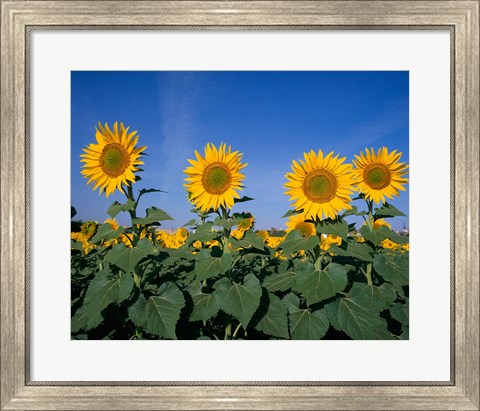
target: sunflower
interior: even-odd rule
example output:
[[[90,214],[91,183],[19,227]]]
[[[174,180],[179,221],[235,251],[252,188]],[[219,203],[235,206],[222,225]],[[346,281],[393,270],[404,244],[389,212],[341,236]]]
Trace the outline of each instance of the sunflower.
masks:
[[[303,214],[295,214],[297,215],[290,216],[288,221],[286,222],[286,226],[288,227],[286,231],[289,232],[295,229],[298,230],[303,237],[309,237],[316,234],[315,227],[313,223],[305,221],[306,219]]]
[[[408,183],[408,179],[404,177],[407,172],[408,165],[399,162],[402,153],[399,153],[395,150],[389,153],[387,147],[383,147],[378,150],[376,154],[373,148],[365,150],[365,154],[355,155],[354,166],[355,164],[354,174],[358,181],[358,190],[365,195],[368,200],[372,200],[376,203],[385,202],[386,197],[390,199],[399,195],[399,190],[405,190],[404,185]]]
[[[254,218],[252,217],[245,217],[239,221],[237,225],[240,230],[246,231],[253,227]]]
[[[382,227],[386,227],[391,230],[392,230],[392,226],[384,219],[382,218],[378,218],[380,219],[375,220],[373,224],[373,229],[379,229]],[[364,221],[363,226],[367,226],[367,222],[365,222]]]
[[[226,144],[222,143],[218,149],[212,144],[208,143],[204,149],[204,157],[195,151],[196,160],[188,160],[191,165],[184,170],[187,175],[185,187],[190,194],[190,201],[203,212],[208,212],[210,209],[217,210],[221,207],[231,208],[234,203],[234,198],[240,197],[237,191],[243,188],[241,183],[245,177],[240,171],[248,164],[241,162],[242,155],[237,151],[232,152],[230,145],[227,150]]]
[[[140,160],[142,153],[147,147],[136,147],[138,139],[137,131],[129,132],[129,128],[120,123],[120,131],[118,128],[118,123],[115,121],[112,132],[107,123],[103,128],[100,122],[96,131],[96,136],[97,144],[91,144],[82,150],[86,153],[81,155],[81,162],[85,163],[81,172],[88,180],[87,184],[94,184],[93,190],[99,189],[99,195],[105,190],[106,198],[117,189],[123,192],[122,184],[128,185],[135,180],[134,172],[139,171],[138,166],[144,163]]]
[[[298,210],[302,210],[306,218],[327,217],[334,218],[343,209],[350,209],[350,196],[354,189],[355,180],[351,172],[352,166],[349,164],[343,164],[345,158],[339,158],[331,152],[325,156],[320,149],[317,154],[312,149],[309,153],[304,153],[304,160],[296,161],[292,162],[292,172],[286,174],[286,177],[289,181],[283,186],[289,190],[285,193],[290,196],[290,200],[294,202],[293,206]]]
[[[327,235],[322,235],[320,243],[320,248],[325,251],[329,251],[331,244],[335,244],[336,245],[341,246],[342,242],[342,238],[334,235],[329,234]]]
[[[111,227],[112,230],[117,230],[119,227],[118,223],[115,218],[109,218],[104,221],[104,224],[106,224],[108,223]]]
[[[380,245],[384,248],[387,249],[391,249],[393,250],[398,248],[399,246],[398,244],[394,242],[389,239],[386,239],[382,241]]]

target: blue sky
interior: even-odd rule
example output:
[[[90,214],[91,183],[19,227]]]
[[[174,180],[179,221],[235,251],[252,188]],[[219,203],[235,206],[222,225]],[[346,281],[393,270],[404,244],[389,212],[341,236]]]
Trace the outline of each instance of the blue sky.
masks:
[[[108,207],[114,201],[125,202],[124,194],[116,192],[108,198],[93,191],[81,174],[80,155],[83,147],[95,141],[95,127],[98,122],[113,124],[117,120],[139,132],[140,144],[148,147],[142,179],[135,188],[158,188],[168,192],[145,195],[140,202],[139,214],[144,215],[146,207],[155,206],[167,211],[176,221],[165,224],[165,228],[176,228],[193,218],[183,185],[188,158],[193,158],[195,149],[201,152],[208,141],[217,144],[225,142],[244,154],[243,161],[249,163],[245,170],[245,188],[241,194],[256,200],[236,205],[234,211],[251,211],[256,216],[256,229],[285,228],[285,219],[280,218],[290,207],[289,199],[284,193],[285,173],[289,172],[292,159],[301,159],[305,151],[321,149],[325,152],[334,151],[351,161],[354,155],[368,147],[396,149],[402,152],[402,161],[408,162],[409,102],[408,72],[199,72],[113,72],[73,71],[71,75],[71,200],[79,219],[104,221]],[[391,202],[408,215],[408,190]],[[408,228],[408,218],[391,219],[394,229]],[[117,218],[121,224],[128,224],[128,214]]]

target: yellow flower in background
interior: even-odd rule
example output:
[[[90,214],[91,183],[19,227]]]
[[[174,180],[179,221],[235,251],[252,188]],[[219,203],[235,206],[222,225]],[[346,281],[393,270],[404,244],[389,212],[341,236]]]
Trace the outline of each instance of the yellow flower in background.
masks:
[[[392,230],[392,227],[385,219],[381,218],[376,220],[375,219],[373,227],[374,229],[378,229],[382,227],[386,227],[391,230]]]
[[[287,229],[287,233],[295,229],[299,231],[303,237],[309,237],[316,234],[315,224],[305,221],[306,217],[302,214],[295,214],[297,215],[290,216],[288,221],[286,223]]]
[[[204,157],[195,151],[196,160],[189,159],[191,166],[186,168],[184,171],[187,175],[185,187],[190,194],[190,201],[203,212],[208,212],[210,209],[217,210],[222,206],[228,208],[232,208],[235,199],[240,197],[237,191],[243,189],[242,182],[246,176],[240,172],[247,164],[241,163],[242,155],[237,151],[232,152],[230,145],[227,149],[226,144],[222,143],[218,149],[214,145],[209,143],[204,149]]]
[[[98,225],[96,222],[92,221],[87,221],[81,225],[81,234],[82,232],[84,238],[86,239],[90,239],[96,233]]]
[[[267,246],[271,248],[275,248],[281,245],[283,242],[285,238],[285,236],[270,236],[268,237]]]
[[[409,249],[409,243],[405,244],[404,243],[401,247],[402,251],[407,251],[408,253]]]
[[[244,231],[248,230],[253,227],[254,218],[252,217],[246,217],[239,221],[238,225],[237,225],[239,229]]]
[[[380,244],[383,248],[387,249],[391,249],[393,250],[398,248],[399,246],[398,244],[394,242],[389,239],[384,239]]]
[[[202,242],[198,241],[200,240],[195,240],[197,241],[193,242],[192,246],[195,248],[199,249],[202,248]]]
[[[399,153],[395,150],[389,153],[387,147],[381,147],[376,154],[373,148],[365,150],[365,154],[355,155],[354,166],[355,164],[354,174],[358,181],[358,188],[359,192],[364,193],[367,199],[372,200],[376,203],[385,202],[387,198],[391,199],[395,196],[399,196],[399,190],[405,190],[404,185],[408,183],[408,179],[404,177],[407,172],[408,165],[399,162],[402,153]]]
[[[322,235],[320,244],[320,248],[325,251],[329,250],[331,245],[334,244],[340,246],[342,243],[342,238],[334,235],[329,234],[327,235]]]
[[[125,128],[122,122],[119,130],[117,121],[115,122],[112,131],[106,123],[104,127],[99,123],[96,133],[96,137],[97,143],[89,145],[82,150],[86,153],[81,155],[81,160],[84,164],[81,172],[88,180],[87,184],[94,184],[93,190],[99,189],[100,194],[105,190],[106,198],[117,189],[123,192],[122,184],[128,185],[135,180],[134,172],[138,171],[138,166],[144,163],[140,159],[143,151],[147,148],[145,146],[137,147],[138,138],[137,131],[129,132],[129,128]]]
[[[183,227],[179,228],[178,228],[176,232],[176,235],[178,239],[182,239],[185,240],[188,236],[188,230]]]
[[[244,235],[245,231],[246,230],[237,229],[235,229],[231,231],[230,236],[236,238],[238,240],[242,239]]]
[[[109,224],[112,230],[117,230],[119,227],[119,225],[117,221],[113,218],[109,218],[104,221],[104,224]],[[113,240],[108,240],[103,242],[103,245],[107,247],[110,246],[114,245],[118,243],[118,240],[116,239],[111,239]]]
[[[290,196],[290,200],[294,202],[293,206],[298,210],[302,210],[306,218],[335,218],[341,210],[351,208],[350,203],[350,197],[354,190],[354,177],[351,171],[353,167],[349,164],[343,164],[346,158],[339,158],[331,152],[325,156],[320,149],[316,154],[312,149],[309,153],[304,153],[304,160],[296,161],[292,162],[292,172],[285,174],[288,181],[283,187],[287,188],[286,194]]]
[[[119,227],[118,222],[113,218],[109,218],[104,221],[104,224],[108,224],[107,223],[111,226],[112,230],[117,230]]]

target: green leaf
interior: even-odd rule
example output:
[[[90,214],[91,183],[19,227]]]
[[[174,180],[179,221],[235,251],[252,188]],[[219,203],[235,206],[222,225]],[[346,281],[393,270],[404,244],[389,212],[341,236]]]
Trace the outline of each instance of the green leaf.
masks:
[[[385,280],[399,286],[409,285],[409,264],[407,256],[401,255],[392,256],[383,254],[375,255],[373,266],[376,272]]]
[[[220,308],[227,313],[235,317],[242,325],[245,329],[247,327],[253,315],[259,306],[260,302],[260,298],[262,294],[262,290],[259,281],[254,274],[248,274],[244,279],[243,285],[238,283],[233,283],[226,293],[219,293],[217,289],[217,299],[220,303]]]
[[[120,212],[125,212],[131,210],[135,204],[135,202],[129,199],[125,204],[122,204],[117,201],[113,202],[110,206],[107,211],[107,213],[111,218],[115,218]]]
[[[251,247],[262,250],[264,249],[264,242],[262,238],[257,234],[251,231],[247,231],[244,236],[241,240],[237,240],[234,238],[230,238],[232,245],[237,248],[240,247],[246,248]]]
[[[221,227],[229,229],[237,225],[242,219],[243,218],[223,218],[219,216],[218,216],[214,219],[213,223],[213,226]]]
[[[305,282],[312,274],[315,270],[314,265],[309,262],[307,262],[298,267],[295,276],[292,286],[293,290],[299,293],[303,293],[303,287]]]
[[[260,306],[259,312],[263,315],[255,328],[260,331],[266,334],[281,338],[289,339],[287,309],[280,299],[273,294],[269,293],[268,296],[268,300]]]
[[[295,277],[295,271],[286,271],[286,272],[274,274],[269,276],[265,278],[263,282],[263,286],[270,292],[279,291],[285,291],[291,288],[293,284]]]
[[[281,218],[285,218],[296,215],[302,213],[302,210],[289,210],[282,216],[281,217]]]
[[[349,297],[354,298],[362,305],[366,307],[370,307],[377,312],[381,312],[382,311],[392,304],[396,297],[396,293],[392,285],[385,283],[379,287],[372,285],[367,285],[363,283],[354,283],[349,293]]]
[[[197,227],[197,228],[194,233],[190,234],[187,238],[187,243],[192,243],[198,240],[199,241],[203,242],[210,241],[218,237],[219,233],[211,230],[213,226],[211,222],[207,222]]]
[[[111,225],[108,223],[104,223],[104,224],[100,226],[95,235],[92,237],[91,242],[94,243],[98,243],[103,240],[106,241],[116,239],[124,232],[124,227],[120,226],[115,230],[113,230]]]
[[[247,202],[255,199],[252,198],[247,196],[244,196],[240,198],[234,198],[234,204],[239,203]]]
[[[318,271],[313,271],[305,281],[301,287],[303,293],[306,299],[307,305],[311,305],[327,299],[334,296],[339,292],[343,291],[347,284],[347,271],[340,265],[333,263],[331,263],[326,270]]]
[[[402,330],[404,330],[408,327],[409,321],[409,308],[408,304],[405,304],[397,303],[395,304],[389,308],[392,318],[393,318],[402,324]]]
[[[144,296],[140,294],[137,300],[128,309],[128,314],[130,319],[134,324],[136,326],[141,328],[145,326],[146,320],[146,309],[147,301]]]
[[[194,219],[192,219],[190,220],[181,227],[189,227],[197,225],[196,224],[196,220]]]
[[[298,310],[290,313],[290,330],[292,339],[299,340],[319,340],[325,335],[329,327],[329,322],[324,309],[312,312],[308,309],[304,309],[302,310]]]
[[[329,220],[321,221],[317,226],[317,232],[324,234],[330,234],[341,237],[342,239],[346,239],[349,231],[347,222],[342,219],[337,219],[335,220]]]
[[[122,244],[118,244],[113,247],[107,255],[106,260],[120,268],[126,272],[131,273],[139,262],[149,254],[152,254],[154,251],[153,247],[149,239],[144,238],[139,241],[135,247],[129,248]]]
[[[166,193],[165,191],[158,189],[151,188],[149,189],[143,189],[139,190],[139,197],[145,194],[151,193],[154,192],[159,192]]]
[[[343,298],[331,304],[329,316],[335,316],[335,308],[337,317],[332,323],[336,328],[338,326],[340,330],[344,332],[353,339],[358,340],[367,340],[378,339],[378,335],[376,334],[375,330],[383,326],[382,320],[376,311],[364,306],[359,298]]]
[[[364,211],[360,211],[359,213],[357,206],[352,206],[352,208],[348,210],[347,210],[343,213],[342,217],[350,216],[351,215],[362,216],[367,214],[368,213]]]
[[[314,236],[307,238],[302,237],[298,230],[291,230],[287,235],[281,246],[285,255],[288,255],[294,252],[301,250],[310,250],[314,248],[314,247],[320,243],[318,237]]]
[[[200,321],[198,320],[206,321],[215,315],[219,310],[219,306],[216,300],[214,293],[210,294],[201,293],[199,294],[192,295],[194,306],[193,310],[190,316],[190,321]]]
[[[284,296],[282,300],[282,301],[290,313],[297,311],[299,308],[300,301],[296,294],[292,292]]]
[[[381,227],[376,229],[370,230],[367,226],[363,226],[360,230],[361,234],[365,237],[365,239],[371,242],[375,245],[378,245],[383,241],[391,236],[392,232],[391,230],[384,226]]]
[[[346,250],[337,246],[334,244],[330,244],[330,250],[341,256],[353,257],[363,261],[367,261],[369,262],[373,261],[372,255],[368,254],[374,250],[367,244],[363,243],[359,244],[355,242],[348,242]]]
[[[161,221],[171,220],[175,220],[173,218],[164,211],[156,207],[151,207],[146,210],[146,217],[144,218],[136,218],[132,220],[134,224],[139,224],[146,225],[153,224],[157,223]]]
[[[393,232],[391,232],[389,236],[389,239],[394,242],[398,244],[408,244],[409,242],[409,237],[404,235],[399,235]]]
[[[387,217],[402,216],[406,216],[405,214],[392,205],[387,203],[386,203],[381,207],[375,210],[375,216]]]
[[[103,320],[101,313],[106,307],[113,303],[118,304],[128,298],[133,288],[133,281],[130,275],[124,275],[120,277],[110,278],[107,272],[101,270],[90,283],[86,292],[83,304],[76,312],[72,319],[71,328],[73,333],[82,329],[87,330],[97,327]]]
[[[220,274],[224,273],[231,268],[233,260],[232,254],[228,253],[218,258],[209,255],[202,259],[198,259],[195,263],[195,272],[196,278],[200,281],[214,277]]]
[[[153,296],[148,299],[145,309],[146,309],[146,331],[164,338],[176,339],[176,334],[175,330],[176,324],[180,316],[181,309],[184,307],[185,301],[182,293],[175,284],[168,282],[161,285],[157,292],[157,296]]]

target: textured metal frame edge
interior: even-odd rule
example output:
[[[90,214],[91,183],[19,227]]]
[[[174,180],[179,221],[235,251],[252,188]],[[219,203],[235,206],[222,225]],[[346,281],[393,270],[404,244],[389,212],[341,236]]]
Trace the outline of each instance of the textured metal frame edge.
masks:
[[[1,258],[1,380],[2,396],[1,409],[126,409],[292,409],[454,409],[478,409],[478,345],[478,329],[458,340],[464,350],[455,366],[458,379],[443,387],[424,387],[421,382],[411,386],[381,386],[377,383],[330,383],[336,386],[321,386],[316,382],[298,383],[259,383],[239,382],[232,387],[229,383],[187,383],[158,387],[145,382],[128,386],[105,382],[88,386],[81,384],[55,386],[29,383],[28,373],[14,364],[28,364],[26,336],[19,319],[28,319],[25,315],[28,298],[24,293],[28,288],[25,265],[29,262],[24,253],[22,262],[22,238],[17,229],[26,229],[28,207],[18,210],[16,198],[28,203],[28,142],[22,126],[28,118],[28,76],[24,70],[28,58],[25,46],[27,27],[36,25],[26,23],[32,10],[45,13],[45,6],[58,5],[49,14],[61,20],[58,7],[66,14],[70,11],[87,10],[87,2],[2,2],[1,137],[1,161],[2,179],[0,183],[2,199]],[[297,13],[316,14],[318,20],[328,20],[329,7],[321,14],[321,7],[327,4],[346,20],[357,12],[357,27],[379,28],[379,24],[367,25],[377,8],[386,4],[394,8],[403,4],[418,6],[418,10],[425,10],[425,4],[435,5],[446,14],[447,8],[453,13],[446,18],[460,35],[461,47],[453,47],[454,62],[461,61],[461,69],[455,69],[458,87],[454,91],[452,101],[452,127],[459,122],[458,133],[463,138],[460,155],[453,149],[455,163],[463,168],[455,175],[456,166],[452,168],[453,185],[463,192],[457,207],[463,209],[459,224],[453,227],[455,236],[466,249],[466,261],[451,261],[461,269],[455,272],[461,280],[461,290],[471,298],[454,315],[478,324],[478,257],[478,153],[478,1],[454,2],[400,2],[364,2],[346,12],[332,5],[343,6],[346,2],[206,2],[201,6],[196,2],[125,2],[132,7],[137,4],[161,5],[156,12],[161,12],[164,4],[180,21],[190,13],[189,5],[203,8],[204,18],[215,23],[212,12],[237,9],[248,24],[248,12],[263,13],[263,25],[244,28],[278,28],[269,13],[281,16],[275,6],[290,5]],[[101,21],[100,15],[111,6],[107,2],[88,2],[101,5],[94,19]],[[395,21],[391,29],[404,29],[418,24],[399,24]],[[202,28],[223,29],[229,25],[201,24]],[[173,24],[173,28],[200,28],[195,24]],[[355,23],[343,25],[326,24],[330,27],[354,28]],[[286,29],[307,27],[301,24],[286,24]],[[472,270],[469,278],[460,277],[467,268]],[[452,207],[453,222],[459,218],[456,208]],[[370,7],[371,16],[362,12],[366,4]],[[110,25],[100,23],[96,28],[105,29]],[[12,304],[13,297],[20,298],[20,304]],[[11,92],[24,89],[24,96]],[[148,26],[166,28],[165,24]],[[240,29],[241,21],[232,25]],[[114,29],[127,26],[113,24]],[[72,28],[72,23],[68,21],[66,27]],[[453,192],[452,205],[457,196]],[[18,55],[23,50],[23,57]]]

